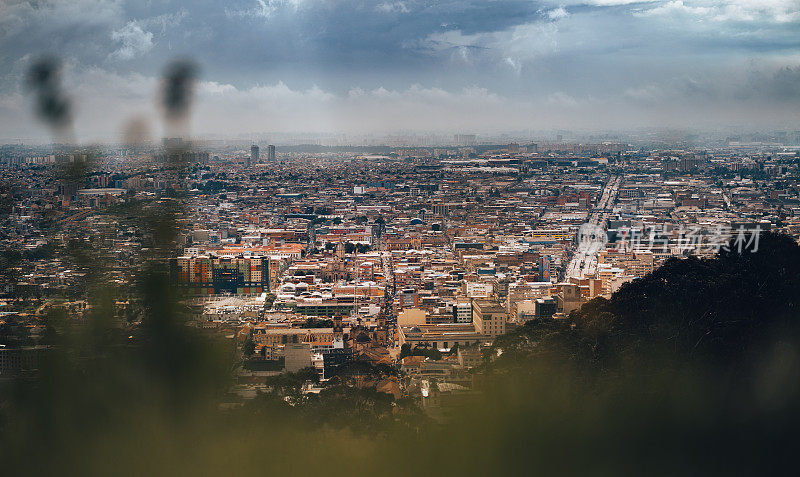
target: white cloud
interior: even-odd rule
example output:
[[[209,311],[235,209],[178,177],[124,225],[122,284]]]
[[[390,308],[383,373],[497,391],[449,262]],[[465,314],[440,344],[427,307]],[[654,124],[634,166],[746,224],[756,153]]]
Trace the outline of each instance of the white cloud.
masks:
[[[136,21],[130,21],[122,28],[112,31],[111,35],[111,39],[116,42],[121,43],[120,47],[109,56],[123,60],[128,60],[146,53],[152,49],[154,45],[152,33],[143,29]]]
[[[138,22],[140,24],[145,28],[158,27],[160,28],[161,33],[166,32],[168,28],[175,28],[179,26],[184,19],[188,16],[188,11],[184,8],[182,8],[174,13],[168,13],[149,18]]]
[[[569,14],[563,6],[548,11],[547,13],[548,17],[552,20],[556,20],[570,16],[569,15]]]
[[[653,8],[643,10],[637,13],[641,16],[654,16],[665,15],[684,14],[697,17],[699,19],[709,16],[715,9],[711,7],[697,6],[686,5],[682,0],[671,0],[671,1]]]
[[[589,0],[587,3],[591,5],[600,6],[614,6],[627,5],[639,3],[653,3],[661,0]]]
[[[413,45],[421,46],[435,52],[441,52],[452,51],[465,60],[469,60],[473,56],[481,56],[488,55],[518,71],[526,64],[536,59],[547,56],[556,52],[558,48],[557,36],[558,28],[554,23],[527,23],[512,27],[506,30],[465,35],[459,30],[450,30],[440,33],[431,34],[424,40]]]
[[[409,10],[405,2],[401,1],[394,2],[386,2],[379,4],[375,7],[376,10],[387,13],[408,13]]]
[[[800,22],[800,3],[795,0],[719,0],[711,1],[679,0],[672,0],[650,8],[643,8],[636,13],[640,16],[656,16],[683,15],[693,17],[698,20],[708,20],[718,22],[748,22],[765,21],[779,23]]]
[[[254,4],[251,8],[243,9],[225,9],[226,16],[231,17],[253,17],[270,18],[279,10],[288,8],[292,11],[296,11],[303,6],[306,0],[255,0]]]
[[[215,82],[216,81],[208,81],[204,82],[201,82],[199,90],[200,90],[201,94],[216,95],[223,94],[236,91],[236,89],[233,85]]]

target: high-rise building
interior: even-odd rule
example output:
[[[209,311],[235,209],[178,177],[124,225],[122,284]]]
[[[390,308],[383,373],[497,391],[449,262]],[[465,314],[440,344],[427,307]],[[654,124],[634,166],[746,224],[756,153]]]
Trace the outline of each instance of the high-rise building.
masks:
[[[225,292],[235,294],[263,293],[270,289],[270,279],[274,283],[280,273],[280,269],[286,262],[276,257],[255,255],[245,256],[222,256],[211,253],[206,255],[184,255],[171,260],[171,274],[174,281],[187,289],[190,294],[211,295]]]
[[[256,164],[260,163],[259,162],[259,147],[256,145],[252,145],[251,148],[250,161],[249,165]]]
[[[274,145],[268,145],[268,157],[267,161],[270,163],[274,163],[276,160],[276,150]]]
[[[551,277],[551,259],[549,255],[545,255],[540,257],[539,264],[539,281],[545,282],[546,281],[550,281]]]

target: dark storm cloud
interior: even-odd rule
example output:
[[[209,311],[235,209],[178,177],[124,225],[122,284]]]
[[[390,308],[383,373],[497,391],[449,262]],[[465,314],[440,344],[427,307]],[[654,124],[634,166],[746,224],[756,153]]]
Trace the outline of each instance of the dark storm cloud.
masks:
[[[196,56],[211,70],[224,75],[258,75],[266,70],[278,71],[288,67],[304,68],[312,64],[315,68],[339,70],[353,69],[395,70],[433,64],[432,59],[406,47],[408,43],[438,32],[456,29],[466,34],[496,31],[543,19],[542,5],[529,1],[502,0],[493,2],[337,1],[273,1],[242,0],[227,2],[196,1],[154,2],[128,2],[79,0],[70,6],[63,2],[17,3],[4,7],[8,32],[2,38],[4,53],[2,60],[5,66],[32,52],[43,51],[75,59],[82,63],[101,65],[112,63],[115,68],[154,72],[158,68],[151,63],[175,54]],[[122,64],[110,60],[133,60]]]
[[[524,71],[532,60],[561,55],[596,55],[602,62],[629,55],[670,58],[695,52],[714,52],[719,55],[796,52],[800,46],[796,22],[762,15],[746,23],[724,8],[695,7],[689,2],[630,2],[615,0],[568,2],[517,0],[480,1],[244,0],[221,2],[202,0],[181,0],[166,2],[75,0],[71,1],[19,2],[3,6],[2,63],[6,72],[25,55],[47,53],[116,70],[156,74],[163,63],[176,56],[194,56],[214,78],[241,85],[262,81],[292,80],[286,74],[302,76],[311,71],[341,87],[349,87],[359,75],[378,82],[394,74],[437,79],[444,83],[466,70],[479,81],[498,74]],[[742,5],[760,11],[746,1]],[[453,62],[460,55],[466,62]],[[554,25],[546,31],[542,25]]]
[[[506,29],[523,23],[543,20],[539,5],[530,1],[465,2],[373,2],[355,1],[313,2],[309,1],[260,3],[255,1],[226,4],[221,15],[218,9],[210,7],[203,12],[218,21],[213,32],[205,32],[203,25],[198,25],[198,34],[192,36],[208,61],[214,65],[248,75],[293,68],[304,70],[310,67],[335,75],[371,73],[435,67],[437,60],[408,47],[409,42],[423,39],[432,34],[452,29],[458,29],[469,34]],[[186,29],[191,31],[198,15],[193,10]]]

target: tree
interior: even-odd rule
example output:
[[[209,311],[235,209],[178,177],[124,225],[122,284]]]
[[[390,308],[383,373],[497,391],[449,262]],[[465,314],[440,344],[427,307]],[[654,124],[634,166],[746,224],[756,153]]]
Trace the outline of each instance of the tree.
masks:
[[[333,327],[333,320],[328,319],[324,319],[312,317],[307,318],[303,324],[303,328],[329,328]]]
[[[242,348],[244,356],[247,357],[252,356],[255,352],[255,344],[251,336],[248,336],[243,343]]]
[[[426,346],[416,346],[412,348],[409,343],[404,343],[401,347],[401,352],[399,358],[401,359],[408,356],[424,356],[432,360],[442,360],[442,353],[437,349],[432,347]]]

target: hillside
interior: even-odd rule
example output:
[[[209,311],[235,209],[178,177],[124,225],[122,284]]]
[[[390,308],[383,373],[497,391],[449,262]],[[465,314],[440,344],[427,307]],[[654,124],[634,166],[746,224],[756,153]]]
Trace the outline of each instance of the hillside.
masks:
[[[656,365],[664,361],[695,364],[705,367],[715,367],[719,371],[746,368],[759,361],[774,347],[783,344],[796,345],[800,335],[800,248],[787,236],[764,234],[757,252],[722,252],[715,260],[671,259],[649,276],[624,285],[610,300],[598,298],[589,302],[563,322],[533,322],[497,340],[492,348],[489,367],[496,371],[525,367],[525,360],[546,357],[561,362],[570,362],[590,373],[620,372],[635,366]]]

